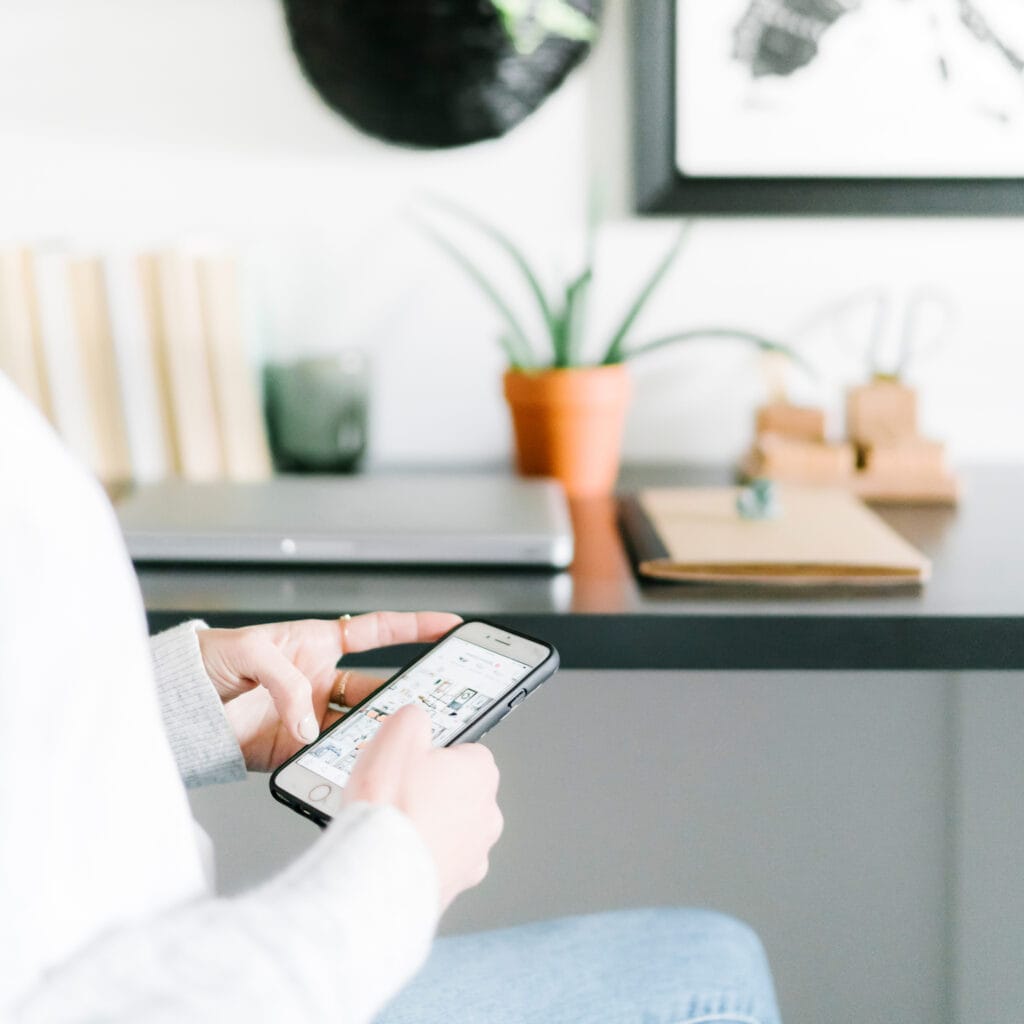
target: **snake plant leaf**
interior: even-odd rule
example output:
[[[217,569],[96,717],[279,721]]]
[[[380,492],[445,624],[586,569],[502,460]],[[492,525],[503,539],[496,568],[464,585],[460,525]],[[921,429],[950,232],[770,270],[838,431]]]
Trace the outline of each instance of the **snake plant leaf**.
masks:
[[[522,362],[522,354],[506,334],[501,334],[498,339],[499,345],[505,355],[511,369],[518,370],[528,368],[530,364]]]
[[[621,360],[633,359],[637,357],[667,346],[696,340],[715,339],[725,339],[742,341],[752,344],[764,352],[784,355],[812,378],[816,378],[817,374],[813,366],[790,346],[754,332],[738,328],[706,327],[672,333],[622,351]]]
[[[461,219],[487,237],[505,252],[520,271],[537,302],[548,331],[555,334],[557,317],[536,275],[522,251],[505,233],[473,212],[450,200],[440,197],[433,197],[433,204]]]
[[[637,318],[675,261],[691,231],[691,224],[688,222],[683,225],[676,240],[661,261],[637,297],[610,341],[601,362],[605,365],[621,362],[625,358],[624,349],[627,336]]]
[[[437,244],[474,282],[501,315],[509,330],[503,341],[507,351],[515,352],[515,357],[511,360],[517,367],[536,365],[536,360],[527,335],[521,323],[501,294],[472,261],[461,252],[456,245],[434,227],[415,215],[413,219],[421,230]]]
[[[581,363],[580,357],[585,330],[588,293],[593,279],[593,266],[587,266],[584,270],[567,288],[564,318],[566,326],[565,333],[565,366],[575,366]]]
[[[556,317],[555,329],[552,333],[553,368],[566,368],[579,365],[578,361],[585,311],[586,290],[592,276],[592,268],[587,267],[579,276],[569,283],[565,290],[565,301]]]
[[[551,365],[555,368],[565,368],[569,365],[568,361],[567,322],[564,315],[557,315],[553,324],[550,337],[551,341],[552,360]]]

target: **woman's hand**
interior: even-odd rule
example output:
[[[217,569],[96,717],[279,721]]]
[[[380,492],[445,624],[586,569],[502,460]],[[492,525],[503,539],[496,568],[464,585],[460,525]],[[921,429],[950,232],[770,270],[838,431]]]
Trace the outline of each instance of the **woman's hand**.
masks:
[[[499,774],[490,750],[474,742],[436,750],[431,744],[431,722],[425,710],[412,704],[389,716],[359,755],[342,798],[347,803],[360,801],[389,804],[407,814],[431,853],[437,869],[441,911],[445,909],[458,894],[482,881],[488,870],[490,851],[502,832],[503,820],[496,798]]]
[[[342,655],[398,644],[434,641],[461,621],[456,615],[434,612],[377,612],[350,618],[285,622],[232,629],[205,629],[196,633],[205,668],[223,702],[249,770],[271,771],[340,716],[327,706],[343,686],[346,706],[354,706],[380,685],[380,678],[352,671],[338,671],[337,664]]]

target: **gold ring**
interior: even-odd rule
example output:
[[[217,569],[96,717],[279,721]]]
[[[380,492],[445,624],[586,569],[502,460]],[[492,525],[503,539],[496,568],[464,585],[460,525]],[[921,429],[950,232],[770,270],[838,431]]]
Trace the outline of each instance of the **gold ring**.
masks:
[[[336,674],[336,679],[330,695],[330,702],[340,707],[348,707],[345,703],[345,698],[347,683],[351,674],[351,670],[339,670]]]
[[[346,613],[340,616],[338,620],[340,624],[341,634],[341,651],[342,657],[346,653],[348,645],[347,640],[347,630],[348,624],[352,617],[351,613]]]

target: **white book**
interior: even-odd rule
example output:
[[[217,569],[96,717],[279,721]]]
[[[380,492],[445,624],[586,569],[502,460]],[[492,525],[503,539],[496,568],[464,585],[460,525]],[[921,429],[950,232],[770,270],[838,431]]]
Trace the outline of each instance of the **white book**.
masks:
[[[107,254],[104,263],[104,274],[111,326],[133,477],[138,482],[157,481],[173,474],[174,457],[170,434],[172,427],[165,389],[161,385],[153,326],[144,304],[142,274],[139,258],[132,253]]]
[[[172,250],[159,253],[155,258],[156,289],[160,327],[161,364],[165,369],[173,421],[177,469],[187,480],[204,481],[222,478],[224,470],[220,432],[217,418],[207,344],[204,332],[195,262],[184,253]]]
[[[69,270],[73,306],[84,374],[82,385],[86,393],[89,410],[98,444],[98,460],[94,465],[94,471],[101,481],[108,483],[131,480],[132,468],[123,407],[123,399],[118,370],[101,259],[94,255],[81,254],[71,258]]]
[[[100,445],[90,407],[90,397],[84,383],[86,376],[71,287],[70,257],[64,250],[45,249],[35,254],[33,267],[38,306],[41,345],[45,363],[54,424],[69,448],[94,472],[101,462]]]
[[[204,330],[208,347],[216,407],[222,442],[226,473],[230,480],[253,481],[269,478],[273,470],[258,388],[247,357],[236,266],[231,254],[202,254],[197,261]]]
[[[6,373],[15,385],[47,415],[51,415],[49,397],[38,324],[38,306],[32,276],[32,268],[29,254],[21,248],[0,249],[0,372]]]

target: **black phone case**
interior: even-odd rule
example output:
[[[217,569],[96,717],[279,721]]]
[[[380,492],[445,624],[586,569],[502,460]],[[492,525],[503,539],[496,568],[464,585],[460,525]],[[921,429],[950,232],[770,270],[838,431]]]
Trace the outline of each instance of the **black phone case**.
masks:
[[[556,672],[560,664],[559,653],[550,643],[483,619],[465,620],[445,634],[414,660],[401,668],[349,713],[369,702],[375,694],[395,680],[458,630],[471,622],[484,624],[529,640],[548,649],[551,655],[541,664],[537,666],[494,704],[488,712],[461,733],[451,739],[445,746],[478,741],[529,697],[539,686]],[[276,780],[279,773],[304,753],[312,744],[307,744],[285,761],[270,775],[269,788],[274,799],[324,828],[331,822],[331,817],[277,786]],[[317,743],[325,734],[342,725],[345,719],[341,719],[312,742]]]

